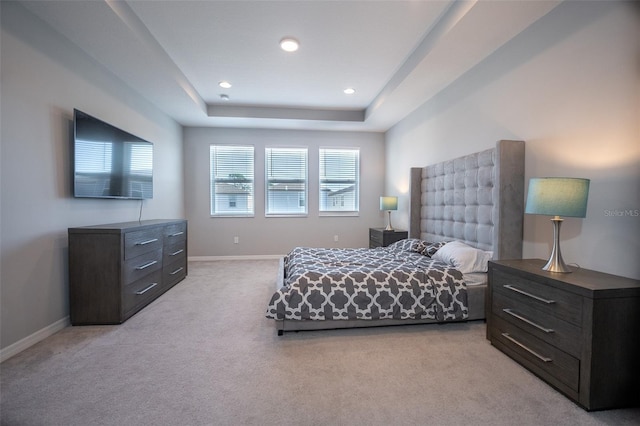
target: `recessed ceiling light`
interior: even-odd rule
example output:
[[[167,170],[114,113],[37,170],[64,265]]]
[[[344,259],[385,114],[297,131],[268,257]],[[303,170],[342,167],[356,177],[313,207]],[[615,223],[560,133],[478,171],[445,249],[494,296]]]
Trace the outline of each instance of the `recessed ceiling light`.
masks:
[[[345,88],[343,92],[348,95],[351,95],[355,93],[357,91],[353,88]]]
[[[227,89],[232,87],[231,83],[225,80],[223,80],[218,83],[221,88],[223,88]]]
[[[227,94],[221,94],[220,96],[221,100],[225,101],[229,101],[230,98],[229,97]]]
[[[294,52],[298,50],[299,46],[299,42],[295,39],[291,37],[284,37],[280,42],[280,46],[284,51],[289,52]]]

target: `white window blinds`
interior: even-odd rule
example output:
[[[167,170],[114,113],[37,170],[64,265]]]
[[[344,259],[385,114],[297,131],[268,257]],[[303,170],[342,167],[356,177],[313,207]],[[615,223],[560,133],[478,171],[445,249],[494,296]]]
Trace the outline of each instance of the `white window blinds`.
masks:
[[[210,207],[212,216],[218,215],[227,216],[254,216],[254,146],[210,145],[210,173],[211,195]]]
[[[266,215],[307,215],[307,148],[266,148],[265,152],[266,168]]]
[[[320,149],[319,154],[319,162],[320,196],[319,200],[320,212],[359,212],[359,149]]]

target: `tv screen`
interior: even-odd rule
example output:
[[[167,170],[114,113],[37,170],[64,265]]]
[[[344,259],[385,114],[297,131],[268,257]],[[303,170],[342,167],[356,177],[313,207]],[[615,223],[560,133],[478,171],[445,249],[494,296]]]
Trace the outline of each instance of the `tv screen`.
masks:
[[[137,199],[147,199],[153,197],[153,144],[76,109],[74,113],[73,164],[73,192],[75,197]]]

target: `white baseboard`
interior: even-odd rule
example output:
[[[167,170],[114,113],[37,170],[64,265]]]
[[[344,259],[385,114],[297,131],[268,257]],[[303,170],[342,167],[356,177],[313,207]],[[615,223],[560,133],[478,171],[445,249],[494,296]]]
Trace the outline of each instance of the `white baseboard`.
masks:
[[[240,256],[189,256],[187,261],[192,261],[196,262],[199,261],[210,261],[233,260],[277,260],[283,257],[285,255],[242,255]]]
[[[70,320],[68,316],[55,322],[7,347],[0,350],[0,363],[19,353],[28,348],[52,335],[70,325]]]

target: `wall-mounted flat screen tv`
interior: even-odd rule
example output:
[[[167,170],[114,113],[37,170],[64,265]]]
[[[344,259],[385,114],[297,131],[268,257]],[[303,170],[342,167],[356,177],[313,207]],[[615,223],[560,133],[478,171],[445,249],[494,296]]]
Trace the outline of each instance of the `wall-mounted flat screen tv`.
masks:
[[[73,192],[75,197],[131,199],[148,199],[153,197],[153,144],[74,108],[73,169]]]

